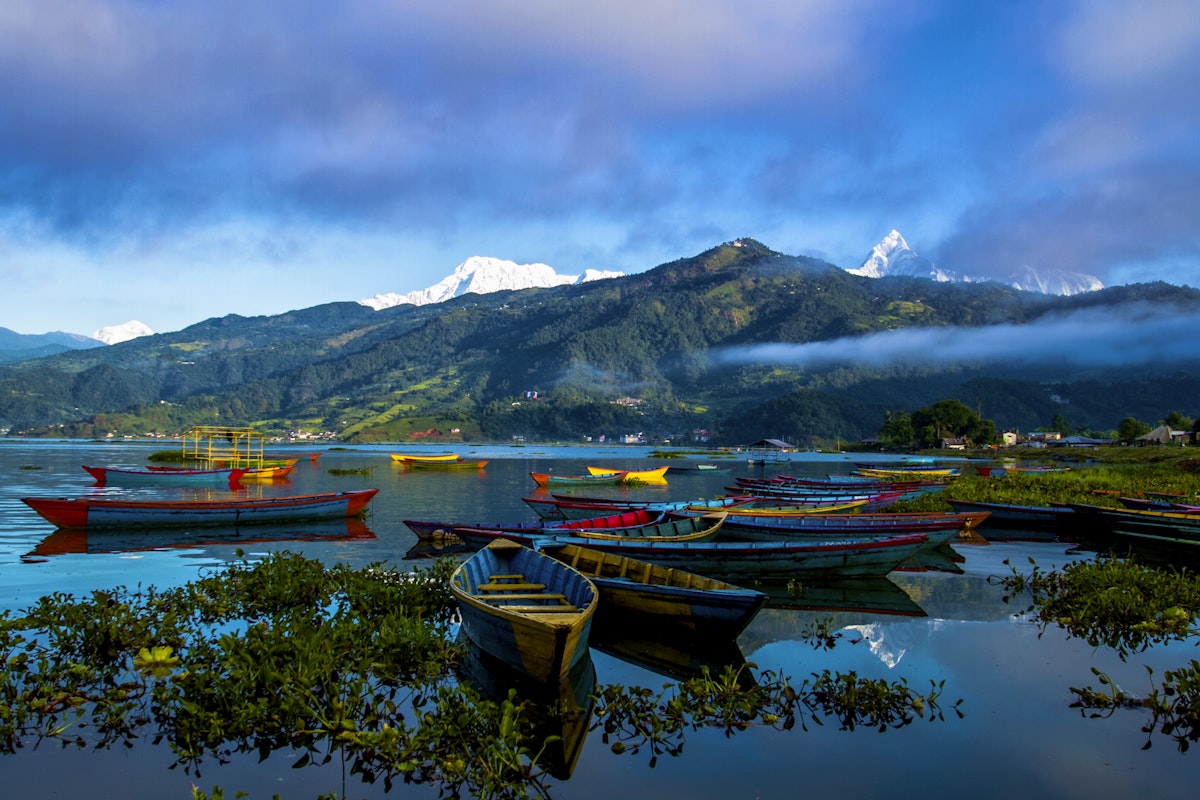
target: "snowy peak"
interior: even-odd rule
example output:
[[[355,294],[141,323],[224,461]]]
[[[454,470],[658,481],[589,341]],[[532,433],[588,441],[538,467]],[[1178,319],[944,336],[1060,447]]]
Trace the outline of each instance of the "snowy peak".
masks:
[[[884,239],[871,250],[866,259],[859,268],[846,270],[852,274],[873,278],[892,276],[922,277],[941,282],[967,280],[950,271],[939,269],[932,261],[919,255],[909,247],[903,236],[894,228]]]
[[[899,232],[894,229],[872,249],[860,267],[845,270],[852,274],[873,278],[892,276],[922,277],[941,282],[974,282],[997,280],[1020,290],[1067,296],[1105,288],[1096,276],[1060,270],[1036,270],[1028,266],[1002,279],[973,276],[941,268],[912,250]]]
[[[145,336],[153,335],[153,331],[149,327],[137,320],[132,320],[123,324],[103,327],[92,334],[92,338],[111,345]]]
[[[1104,289],[1103,283],[1094,276],[1080,273],[1057,270],[1040,272],[1027,267],[1010,276],[1007,282],[1014,287],[1024,291],[1031,291],[1049,294],[1068,296]]]
[[[587,269],[583,275],[561,275],[545,263],[522,264],[500,259],[476,256],[468,259],[456,267],[452,274],[431,287],[405,294],[391,293],[381,294],[357,302],[377,310],[402,304],[423,305],[443,302],[468,293],[486,294],[495,292],[575,284],[616,277],[621,277],[624,273]]]

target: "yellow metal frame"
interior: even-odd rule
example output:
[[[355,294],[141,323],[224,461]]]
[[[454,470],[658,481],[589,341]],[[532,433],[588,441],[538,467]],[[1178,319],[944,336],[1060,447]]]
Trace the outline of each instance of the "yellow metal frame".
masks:
[[[240,428],[217,426],[196,426],[184,432],[182,445],[184,461],[193,460],[201,461],[211,468],[221,465],[236,468],[262,468],[264,464],[264,436],[250,428]]]

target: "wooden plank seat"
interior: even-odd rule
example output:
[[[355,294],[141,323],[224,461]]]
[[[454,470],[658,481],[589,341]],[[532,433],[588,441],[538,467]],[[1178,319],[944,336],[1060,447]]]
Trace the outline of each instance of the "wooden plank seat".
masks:
[[[495,592],[522,591],[526,592],[542,590],[546,588],[545,584],[540,584],[524,582],[518,583],[496,583],[482,583],[477,586],[477,591],[484,592]]]
[[[499,607],[510,611],[521,613],[577,613],[578,609],[575,606],[569,605],[523,605],[501,606]]]
[[[476,588],[476,597],[484,602],[509,610],[523,613],[554,612],[562,613],[577,612],[577,608],[567,600],[566,596],[560,593],[552,593],[544,591],[547,587],[543,584],[530,582],[521,574],[494,574],[489,576],[489,582],[479,584]],[[526,602],[518,605],[508,603],[515,600],[524,601],[546,601],[545,605]]]

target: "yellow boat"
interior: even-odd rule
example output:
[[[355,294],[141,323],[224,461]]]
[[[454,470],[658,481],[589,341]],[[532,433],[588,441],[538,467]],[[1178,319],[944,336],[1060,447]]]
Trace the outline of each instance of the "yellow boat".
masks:
[[[594,476],[607,476],[620,473],[620,482],[632,482],[637,481],[651,483],[666,483],[665,475],[670,466],[665,466],[647,470],[624,470],[587,466],[588,473]]]
[[[416,455],[393,453],[390,458],[397,463],[414,463],[418,462],[427,463],[450,462],[458,461],[462,458],[460,454],[429,455]]]
[[[287,479],[289,474],[295,469],[294,463],[274,466],[254,467],[247,469],[239,479],[242,482],[264,482]]]

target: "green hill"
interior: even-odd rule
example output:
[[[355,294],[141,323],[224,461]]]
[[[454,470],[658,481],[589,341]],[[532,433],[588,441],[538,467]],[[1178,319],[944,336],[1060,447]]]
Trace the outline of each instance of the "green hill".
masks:
[[[784,255],[746,238],[632,276],[572,286],[467,296],[433,306],[402,306],[377,312],[355,303],[335,303],[271,317],[222,317],[184,329],[115,345],[0,366],[0,428],[12,435],[88,436],[176,431],[193,424],[255,425],[272,432],[330,433],[352,441],[391,441],[418,435],[472,439],[576,440],[586,436],[634,434],[686,442],[694,429],[713,431],[716,440],[734,443],[773,435],[813,444],[872,436],[890,411],[912,410],[944,398],[956,398],[1006,429],[1044,426],[1059,412],[1078,427],[1111,430],[1127,415],[1154,421],[1175,407],[1191,414],[1198,387],[1194,362],[1104,369],[1010,363],[1001,355],[943,364],[893,359],[872,363],[826,359],[817,364],[730,358],[746,347],[835,343],[882,332],[1034,325],[1055,315],[1152,303],[1164,309],[1196,306],[1197,290],[1161,284],[1122,287],[1070,298],[1028,294],[997,284],[943,284],[921,279],[856,277],[820,260]]]

